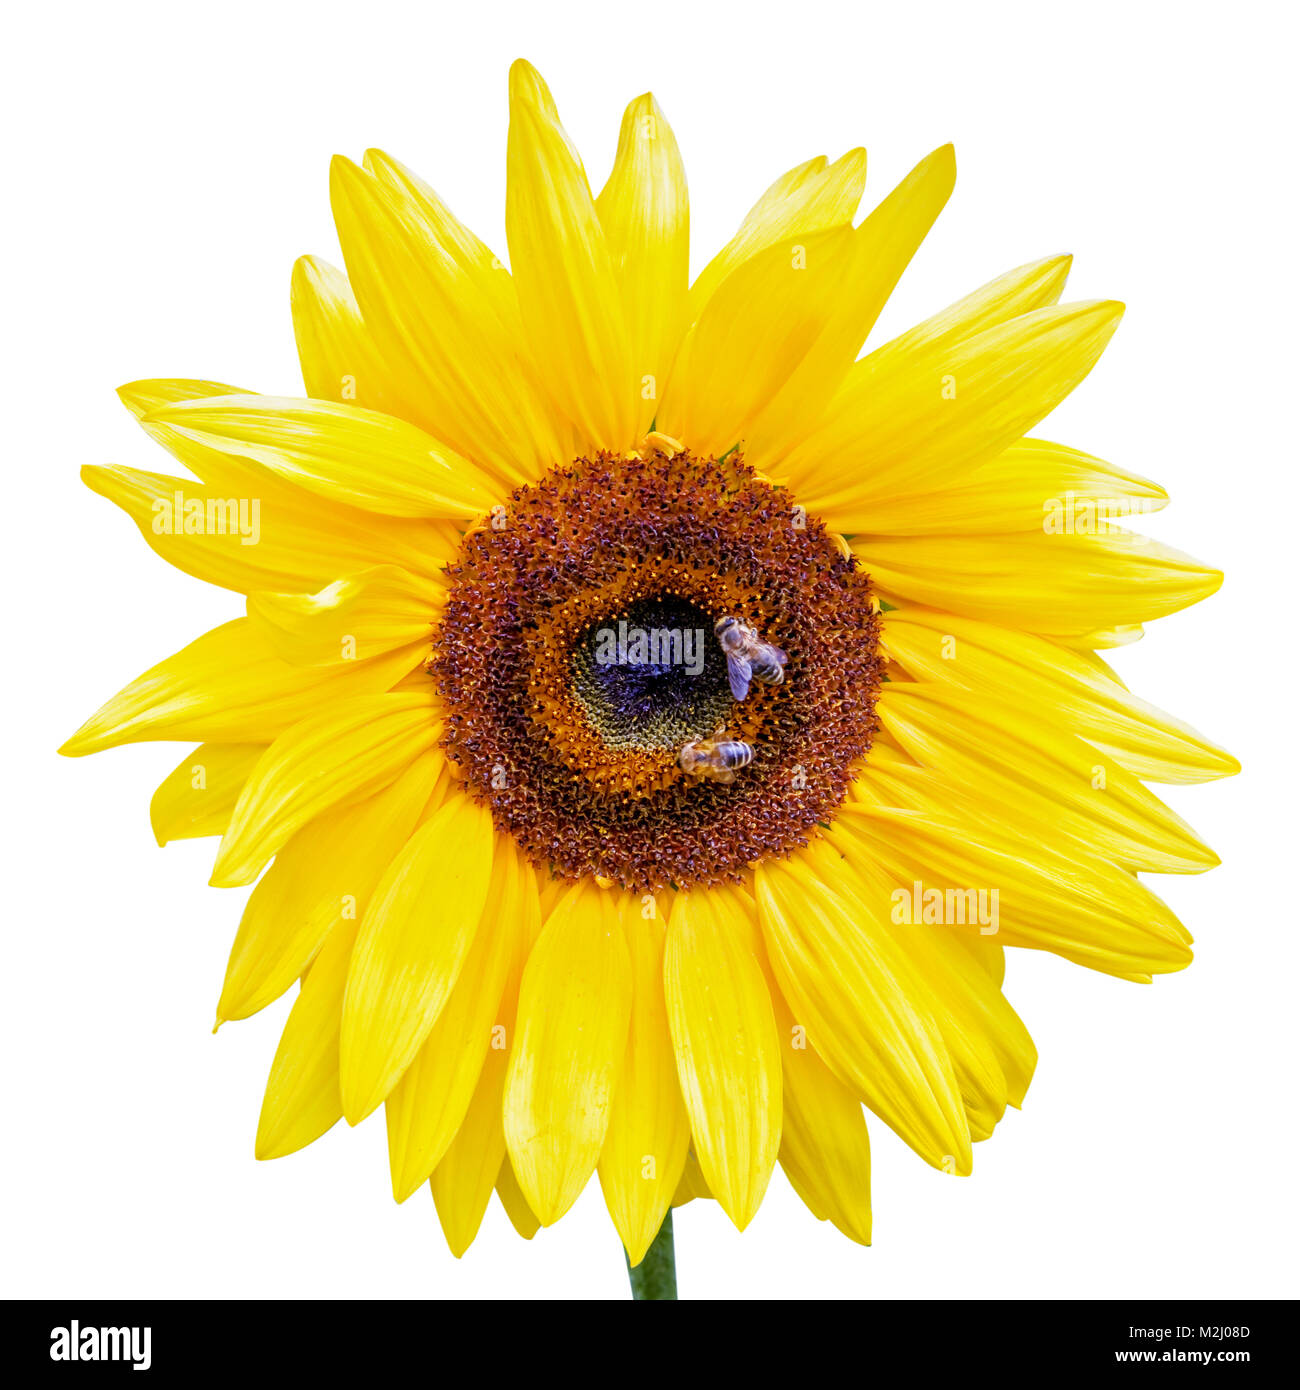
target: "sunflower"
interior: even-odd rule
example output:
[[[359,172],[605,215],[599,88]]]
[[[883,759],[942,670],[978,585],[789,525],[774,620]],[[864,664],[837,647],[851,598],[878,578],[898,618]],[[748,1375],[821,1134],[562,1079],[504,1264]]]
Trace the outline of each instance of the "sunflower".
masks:
[[[251,887],[217,1006],[218,1022],[249,1017],[299,983],[264,1094],[255,1152],[275,1159],[385,1108],[393,1194],[401,1202],[427,1182],[453,1253],[472,1242],[494,1189],[522,1236],[561,1218],[595,1172],[631,1267],[670,1238],[672,1206],[707,1196],[744,1229],[779,1163],[808,1209],[860,1243],[870,1242],[868,1109],[935,1168],[958,1174],[1031,1082],[1036,1049],[1002,991],[1005,946],[1041,950],[1137,982],[1188,964],[1191,937],[1137,874],[1202,872],[1217,858],[1143,783],[1205,781],[1238,770],[1230,755],[1131,693],[1097,654],[1217,589],[1220,575],[1121,524],[1167,501],[1161,488],[1076,449],[1024,436],[1090,372],[1120,319],[1116,302],[1059,303],[1070,261],[1062,255],[1011,270],[903,335],[860,355],[883,304],[952,192],[953,149],[937,149],[857,225],[866,155],[811,159],[776,180],[692,284],[686,183],[674,134],[649,94],[627,107],[611,176],[596,197],[538,73],[521,61],[511,71],[506,214],[510,270],[416,176],[382,152],[333,162],[330,193],[347,273],[309,255],[294,266],[291,299],[306,398],[272,398],[206,379],[137,380],[120,396],[191,477],[91,466],[84,481],[128,513],[154,551],[183,571],[246,596],[246,612],[151,668],[102,707],[62,750],[75,755],[147,739],[196,742],[152,798],[157,841],[220,835],[212,884]]]

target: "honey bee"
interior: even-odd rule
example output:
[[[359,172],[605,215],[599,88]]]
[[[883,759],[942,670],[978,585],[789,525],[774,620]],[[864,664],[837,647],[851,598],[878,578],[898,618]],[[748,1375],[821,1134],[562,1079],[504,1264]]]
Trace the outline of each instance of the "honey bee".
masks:
[[[679,767],[688,775],[727,785],[735,781],[736,771],[752,762],[755,750],[747,743],[740,740],[721,738],[724,730],[721,725],[710,738],[691,740],[682,747],[678,756]]]
[[[783,683],[788,656],[781,648],[762,640],[754,629],[733,616],[724,616],[715,623],[715,635],[727,658],[728,679],[732,696],[739,702],[748,696],[751,679],[770,686]]]

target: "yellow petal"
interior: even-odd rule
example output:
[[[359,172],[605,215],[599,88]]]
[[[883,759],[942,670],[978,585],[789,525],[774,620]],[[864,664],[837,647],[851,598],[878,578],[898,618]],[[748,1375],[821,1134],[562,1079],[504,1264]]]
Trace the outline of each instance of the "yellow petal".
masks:
[[[1020,1105],[1036,1065],[1036,1051],[1026,1029],[989,974],[986,964],[964,945],[973,935],[963,928],[939,923],[899,921],[893,882],[855,847],[848,854],[822,840],[805,851],[828,882],[836,882],[839,892],[861,906],[862,913],[891,936],[919,979],[923,980],[931,1012],[950,1058],[974,1141],[989,1137],[1009,1104]],[[987,888],[982,901],[994,929],[997,900]],[[980,889],[971,894],[972,920],[979,920]]]
[[[356,805],[328,811],[314,818],[291,838],[249,896],[230,955],[217,1012],[218,1021],[248,1017],[279,997],[297,979],[333,929],[359,920],[380,877],[411,834],[436,785],[445,761],[439,751],[433,749],[421,755],[389,786]]]
[[[874,535],[986,535],[1017,531],[1040,532],[1056,507],[1070,508],[1069,516],[1109,516],[1120,522],[1160,510],[1169,501],[1166,492],[1156,484],[1079,451],[1046,441],[1025,438],[960,479],[925,492],[892,495],[871,509],[870,529]]]
[[[256,1155],[259,1159],[277,1158],[299,1150],[324,1134],[343,1115],[339,1079],[339,1033],[343,996],[356,929],[355,922],[346,922],[333,932],[307,974],[284,1029],[269,1076],[257,1132]]]
[[[331,202],[349,277],[365,321],[387,363],[399,372],[402,396],[421,410],[416,422],[511,485],[534,480],[542,470],[568,456],[519,360],[519,330],[513,290],[507,269],[433,195],[391,160],[371,151],[364,170],[340,156],[331,164]]]
[[[571,881],[560,877],[547,875],[539,875],[539,893],[542,919],[546,922],[560,900],[572,887]]]
[[[970,1139],[957,1082],[922,980],[878,922],[859,911],[851,911],[841,895],[798,859],[763,863],[756,870],[755,887],[759,916],[772,970],[797,1023],[806,1028],[809,1041],[829,1067],[926,1161],[949,1172],[970,1172]]]
[[[607,892],[583,881],[570,890],[553,910],[528,960],[522,979],[517,1030],[505,1090],[505,1133],[512,1164],[528,1203],[544,1226],[555,1223],[576,1200],[596,1166],[608,1127],[611,1101],[627,1046],[632,984],[628,950]]]
[[[155,413],[178,403],[205,400],[217,396],[248,396],[256,394],[220,383],[191,379],[143,379],[119,388],[118,395],[151,439],[163,446],[210,489],[210,498],[256,498],[261,504],[261,535],[255,544],[272,553],[262,558],[268,567],[285,569],[306,566],[306,577],[322,582],[343,572],[381,561],[400,565],[414,573],[436,577],[460,546],[461,530],[451,522],[382,515],[326,498],[225,449],[208,447],[164,424]],[[233,585],[244,590],[258,585]]]
[[[341,1049],[341,1073],[345,1112],[351,1124],[357,1124],[387,1097],[419,1049],[450,995],[478,930],[491,881],[493,836],[489,810],[467,796],[453,797],[414,833],[379,883],[364,918],[354,954],[345,1003]]]
[[[160,846],[174,840],[220,835],[225,831],[242,787],[267,745],[250,743],[225,744],[205,743],[191,751],[160,784],[150,804],[150,818],[155,837]]]
[[[653,96],[648,93],[631,102],[624,113],[613,171],[595,203],[621,294],[634,374],[639,382],[638,433],[650,427],[685,325],[689,251],[689,206],[685,173],[674,135]]]
[[[721,454],[745,438],[761,411],[782,391],[822,338],[844,300],[845,286],[855,261],[857,244],[851,228],[846,227],[772,245],[745,262],[717,289],[682,345],[656,419],[656,427],[699,452]],[[847,369],[855,349],[846,351],[841,334],[836,343]]]
[[[511,421],[511,456],[503,461],[493,459],[491,466],[494,476],[532,481],[539,460],[566,461],[574,455],[565,429],[556,421],[525,355],[522,324],[514,284],[502,261],[458,219],[427,184],[385,152],[371,148],[364,156],[364,168],[400,206],[405,224],[416,229],[440,253],[434,258],[437,277],[442,282],[452,266],[465,283],[455,284],[452,304],[464,308],[467,288],[479,298],[479,322],[469,327],[477,332],[482,361],[472,364],[475,376],[490,380],[483,408],[495,411],[498,428]],[[504,387],[510,391],[504,402],[499,397]],[[444,323],[439,330],[444,337],[448,330]]]
[[[719,889],[698,889],[676,896],[669,923],[664,963],[664,993],[680,1083],[691,1125],[694,1149],[709,1189],[740,1230],[749,1224],[761,1203],[777,1158],[781,1131],[781,1064],[770,993],[760,965],[757,933],[746,909],[732,893]]]
[[[843,433],[856,406],[876,392],[895,389],[905,377],[930,371],[924,364],[941,359],[963,342],[988,329],[1058,301],[1070,268],[1070,256],[1058,256],[1023,266],[1002,275],[960,301],[871,352],[852,367],[819,428],[826,437],[835,437],[837,430]],[[802,488],[818,467],[819,455],[816,449],[796,449],[781,460],[775,470],[782,480]]]
[[[248,595],[248,615],[280,657],[293,665],[324,666],[343,661],[365,660],[422,640],[429,641],[445,595],[445,587],[394,566],[377,566],[328,584],[314,593],[259,592]]]
[[[210,482],[119,467],[83,467],[82,482],[126,512],[152,550],[171,565],[206,582],[244,593],[260,590],[310,590],[350,572],[380,563],[393,563],[435,581],[455,553],[458,535],[444,523],[383,517],[348,507],[332,506],[297,487],[275,482],[270,474],[228,457],[218,465],[210,460],[199,465],[196,453],[177,450],[203,468]]]
[[[891,682],[882,693],[876,708],[883,724],[917,762],[940,770],[953,792],[977,800],[988,816],[1016,825],[1037,827],[1046,843],[1058,843],[1063,836],[1130,869],[1180,873],[1201,872],[1220,862],[1189,826],[1134,777],[1095,748],[1050,723],[1029,718],[1015,707],[995,701],[973,701],[960,691],[930,683]]]
[[[494,1182],[514,1226],[529,1240],[540,1225],[517,1186],[506,1152],[503,1124],[503,1096],[509,1056],[516,1030],[519,977],[540,929],[536,904],[536,875],[527,859],[516,850],[524,902],[515,941],[516,949],[491,1035],[491,1041],[469,1107],[452,1141],[432,1174],[430,1185],[440,1223],[453,1255],[461,1256],[477,1234]]]
[[[401,209],[409,225],[419,228],[441,253],[439,259],[450,260],[480,297],[481,305],[496,325],[512,334],[518,331],[518,312],[510,276],[499,258],[466,225],[462,223],[429,185],[396,159],[380,149],[368,149],[363,159],[363,168]]]
[[[499,1186],[503,1169],[509,1167],[502,1124],[502,1099],[507,1066],[506,1051],[489,1050],[463,1122],[430,1179],[430,1188],[439,1221],[451,1252],[457,1258],[463,1255],[477,1234],[495,1184]]]
[[[357,803],[390,784],[441,735],[427,698],[418,694],[386,694],[335,701],[282,733],[259,762],[242,793],[220,848],[212,877],[213,886],[236,886],[252,882],[266,863],[303,826],[328,809]]]
[[[1073,651],[1045,638],[928,609],[904,608],[885,614],[882,640],[889,655],[917,680],[948,682],[970,691],[975,702],[1009,701],[1087,741],[1142,779],[1177,783],[1206,781],[1240,771],[1237,760],[1186,724],[1131,694],[1097,658]]]
[[[871,213],[853,235],[854,253],[843,284],[830,300],[823,331],[771,401],[767,403],[746,433],[746,454],[750,462],[767,471],[811,430],[853,363],[893,289],[951,194],[955,178],[955,162],[951,144],[932,153]]]
[[[1141,624],[1121,624],[1105,629],[1096,629],[1085,634],[1074,634],[1065,636],[1059,639],[1065,644],[1080,650],[1085,655],[1092,655],[1101,650],[1129,645],[1141,639],[1145,631]]]
[[[652,898],[643,909],[642,899],[620,892],[616,906],[631,962],[632,1006],[625,1059],[612,1106],[609,1126],[597,1169],[608,1209],[632,1266],[638,1265],[661,1227],[684,1169],[690,1134],[689,1122],[680,1089],[664,999],[663,968],[665,930]]]
[[[889,775],[878,767],[867,776],[891,804],[850,803],[842,806],[830,835],[837,843],[848,833],[860,839],[870,859],[888,873],[910,904],[918,886],[954,893],[954,906],[968,903],[968,890],[998,889],[998,940],[1008,945],[1047,950],[1088,968],[1127,978],[1144,978],[1182,969],[1191,961],[1190,938],[1169,908],[1132,874],[1083,846],[1067,842],[1063,848],[1042,837],[1032,825],[1022,829],[991,819],[982,804],[962,803],[938,778],[922,769],[896,769]]]
[[[781,1048],[783,1088],[782,1136],[779,1160],[795,1191],[819,1220],[829,1220],[849,1238],[863,1245],[871,1244],[870,1149],[867,1128],[859,1099],[830,1071],[808,1043],[805,1030],[796,1023],[782,997],[773,992],[773,1002]]]
[[[1038,309],[1057,303],[1063,290],[1073,261],[1070,255],[1059,255],[1028,263],[996,277],[978,289],[873,351],[856,369],[876,379],[886,379],[913,369],[917,361],[946,351],[988,329]]]
[[[862,197],[866,168],[866,151],[856,147],[830,165],[824,156],[805,162],[778,178],[752,207],[732,240],[711,260],[691,287],[688,318],[695,321],[718,286],[742,263],[777,242],[850,224]]]
[[[614,451],[631,448],[636,441],[641,410],[640,381],[630,352],[623,302],[608,242],[598,215],[581,160],[553,111],[536,100],[534,76],[522,60],[512,68],[510,125],[508,138],[506,229],[519,308],[534,364],[552,399],[591,444]]]
[[[390,1166],[395,1200],[404,1201],[428,1178],[447,1150],[464,1117],[496,1029],[503,1026],[499,1011],[509,970],[520,953],[522,941],[532,941],[540,925],[538,900],[532,868],[509,837],[496,837],[492,881],[480,925],[451,994],[410,1065],[387,1098],[386,1113]]]
[[[853,549],[879,589],[897,598],[948,610],[974,618],[1077,642],[1100,629],[1130,627],[1179,610],[1216,592],[1223,575],[1182,553],[1130,532],[1115,531],[1101,535],[1017,533],[996,536],[864,537],[854,540]]]
[[[540,1227],[540,1223],[528,1205],[519,1186],[508,1158],[501,1163],[496,1185],[497,1195],[513,1227],[522,1238],[531,1240]]]
[[[696,1199],[712,1199],[713,1195],[704,1177],[698,1160],[693,1152],[688,1151],[686,1163],[682,1177],[674,1194],[672,1203],[673,1207],[683,1206]]]
[[[252,394],[239,387],[206,379],[178,378],[156,378],[133,381],[118,388],[118,397],[136,419],[141,422],[155,410],[163,406],[178,402],[217,396]]]
[[[402,396],[393,371],[388,367],[364,324],[347,278],[342,272],[318,257],[302,256],[294,265],[291,283],[291,308],[296,342],[307,396],[317,399],[352,404],[408,420],[414,420],[417,412]],[[241,394],[229,389],[205,393],[210,395]]]
[[[869,531],[872,507],[893,492],[909,494],[965,479],[968,473],[1019,439],[1074,389],[1091,370],[1117,326],[1123,306],[1105,301],[1042,308],[997,325],[961,342],[920,352],[907,371],[875,377],[868,357],[852,372],[820,424],[790,456],[789,477],[800,479],[801,502],[839,531]]]
[[[267,743],[311,713],[359,695],[384,692],[417,664],[423,652],[412,646],[366,662],[340,663],[330,668],[296,668],[283,661],[245,618],[218,627],[142,674],[93,714],[59,751],[70,756],[80,756],[130,742],[166,740],[201,740],[222,743]]]
[[[331,401],[244,395],[187,400],[159,408],[146,418],[207,449],[217,449],[251,461],[274,475],[333,501],[390,516],[467,520],[487,511],[497,499],[492,482],[473,465],[417,427],[389,415]]]

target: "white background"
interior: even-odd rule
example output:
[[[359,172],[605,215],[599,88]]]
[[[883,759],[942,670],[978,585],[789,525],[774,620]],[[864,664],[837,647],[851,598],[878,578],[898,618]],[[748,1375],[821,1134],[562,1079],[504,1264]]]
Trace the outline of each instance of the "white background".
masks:
[[[594,1182],[562,1224],[522,1243],[494,1200],[477,1243],[459,1264],[446,1251],[426,1189],[400,1209],[390,1199],[381,1119],[268,1165],[251,1156],[262,1087],[289,1000],[211,1037],[212,1013],[243,894],[205,888],[213,841],[154,847],[146,815],[150,793],[181,752],[150,744],[73,762],[52,752],[93,708],[139,671],[238,610],[238,599],[165,568],[122,515],[77,482],[82,463],[167,467],[112,394],[117,384],[148,375],[200,375],[271,393],[300,393],[286,296],[292,259],[307,250],[338,260],[326,199],[328,157],[380,144],[420,171],[502,255],[507,65],[521,54],[539,64],[598,187],[609,167],[623,103],[652,87],[673,124],[688,165],[697,269],[774,175],[814,154],[867,144],[869,203],[940,142],[957,142],[958,190],[879,325],[877,342],[1011,266],[1061,250],[1077,255],[1068,298],[1120,297],[1130,310],[1100,368],[1040,431],[1163,481],[1175,499],[1152,529],[1229,573],[1218,596],[1154,627],[1116,662],[1131,686],[1234,747],[1247,769],[1239,779],[1168,795],[1226,861],[1207,877],[1156,880],[1198,938],[1194,967],[1141,988],[1038,955],[1013,953],[1007,989],[1037,1039],[1041,1061],[1025,1107],[977,1149],[973,1180],[938,1175],[873,1124],[875,1247],[862,1250],[806,1214],[779,1173],[751,1230],[739,1236],[714,1204],[695,1202],[676,1218],[684,1297],[1054,1297],[1295,1295],[1296,1102],[1295,720],[1297,712],[1295,486],[1296,317],[1293,52],[1282,5],[716,4],[147,4],[29,6],[7,20],[4,303],[7,814],[3,969],[4,1281],[8,1294],[56,1296],[626,1297],[622,1257]]]

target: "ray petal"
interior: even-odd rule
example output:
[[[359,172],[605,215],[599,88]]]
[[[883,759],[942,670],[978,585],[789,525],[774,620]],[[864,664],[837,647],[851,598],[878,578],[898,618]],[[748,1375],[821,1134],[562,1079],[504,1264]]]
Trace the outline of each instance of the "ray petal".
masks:
[[[552,108],[536,100],[534,74],[522,60],[512,67],[507,176],[506,229],[519,307],[532,358],[553,400],[591,445],[617,451],[635,444],[640,407],[639,378],[631,353],[623,301],[608,240],[593,199],[582,162]]]
[[[415,760],[393,783],[360,803],[325,812],[309,822],[288,841],[248,899],[231,952],[217,1010],[218,1021],[248,1017],[279,997],[303,972],[331,932],[362,918],[376,884],[414,829],[445,764],[440,751],[430,750]]]
[[[673,132],[653,96],[648,93],[631,102],[624,113],[613,171],[595,202],[621,292],[634,373],[638,381],[641,406],[637,426],[638,433],[649,428],[685,326],[689,251],[689,203],[684,168]]]
[[[694,1148],[709,1189],[739,1229],[748,1225],[759,1208],[777,1158],[781,1129],[781,1065],[770,992],[759,961],[761,947],[749,910],[724,889],[697,889],[677,895],[672,907],[664,961],[664,992],[680,1082],[691,1124]]]
[[[836,1074],[919,1155],[938,1168],[964,1174],[970,1171],[970,1137],[956,1078],[939,1029],[928,1008],[928,995],[922,980],[887,932],[862,914],[852,912],[841,895],[808,866],[797,860],[762,862],[755,871],[756,899],[771,968],[797,1022],[806,1028],[810,1043]]]
[[[1131,694],[1098,657],[1085,655],[1041,636],[929,609],[908,607],[885,614],[882,639],[888,654],[916,680],[946,682],[962,687],[981,703],[994,700],[1016,703],[1042,722],[1056,724],[1093,744],[1127,770],[1144,779],[1177,783],[1206,781],[1240,771],[1238,760],[1183,722]]]
[[[345,1113],[351,1124],[358,1124],[386,1098],[415,1057],[450,996],[479,928],[491,881],[493,846],[490,812],[472,799],[458,795],[447,802],[411,836],[376,888],[361,925],[349,975],[341,1036],[341,1081]]]
[[[512,1164],[528,1203],[544,1226],[554,1223],[572,1206],[596,1167],[608,1127],[612,1099],[626,1051],[632,997],[631,964],[623,934],[607,892],[583,880],[561,898],[545,925],[523,973],[516,1038],[506,1083],[504,1127]]]
[[[301,828],[322,812],[361,801],[385,787],[435,743],[441,731],[423,694],[387,694],[334,701],[291,727],[272,744],[257,765],[239,799],[219,851],[211,880],[215,886],[236,886],[252,882],[270,858]]]
[[[173,840],[220,835],[224,833],[245,782],[268,745],[260,743],[219,744],[206,742],[188,753],[158,787],[150,804],[150,821],[158,844],[162,846]]]
[[[631,963],[633,994],[627,1049],[597,1170],[606,1202],[632,1267],[640,1262],[659,1230],[684,1170],[690,1134],[689,1122],[681,1094],[664,999],[663,970],[665,929],[652,896],[644,900],[620,893],[617,908]]]

